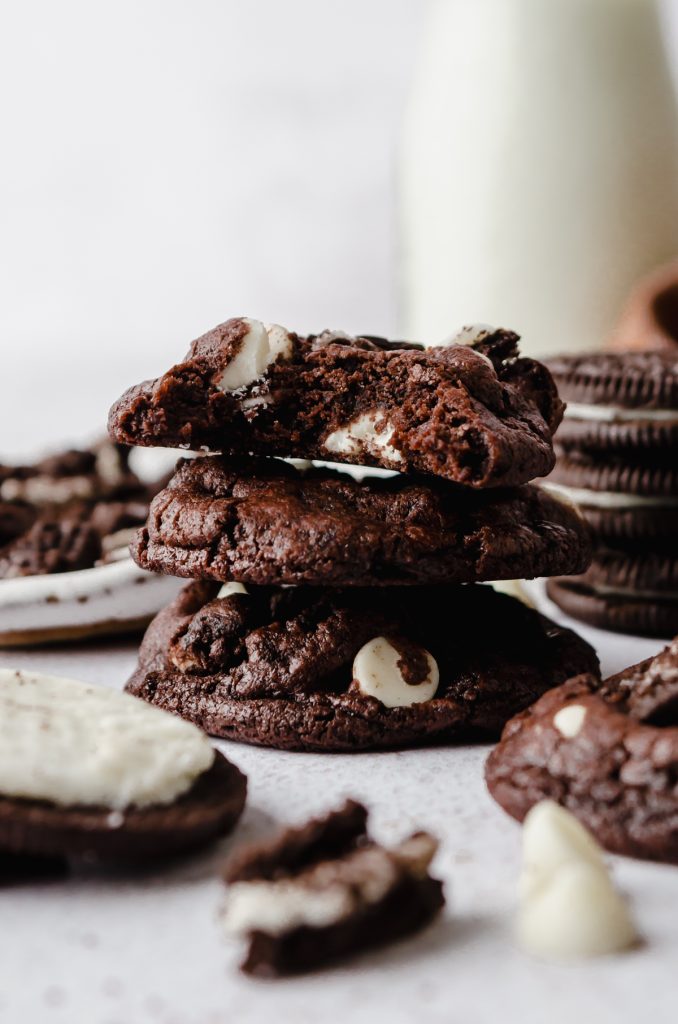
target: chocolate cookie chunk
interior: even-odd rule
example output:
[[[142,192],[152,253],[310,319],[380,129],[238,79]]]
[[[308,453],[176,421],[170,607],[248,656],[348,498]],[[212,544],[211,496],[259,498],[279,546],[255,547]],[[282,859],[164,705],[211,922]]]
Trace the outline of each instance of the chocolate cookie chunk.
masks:
[[[123,443],[202,449],[238,455],[252,454],[324,459],[434,475],[476,488],[517,485],[549,472],[554,462],[551,439],[563,411],[550,375],[539,362],[518,358],[517,335],[498,330],[473,345],[427,348],[364,337],[354,338],[334,332],[302,338],[281,328],[240,317],[226,322],[193,343],[186,358],[161,377],[128,390],[110,411],[110,436]]]
[[[264,977],[298,974],[396,940],[426,926],[444,906],[442,884],[427,873],[438,844],[430,834],[419,831],[390,849],[371,841],[367,833],[367,810],[350,799],[339,809],[296,829],[287,829],[271,841],[254,845],[236,853],[225,866],[224,877],[228,887],[222,919],[227,933],[246,936],[249,947],[242,971]]]
[[[138,668],[127,685],[130,693],[193,721],[215,735],[289,750],[352,751],[497,735],[509,717],[558,682],[580,671],[598,672],[594,651],[573,632],[562,629],[517,601],[480,584],[461,587],[319,588],[245,588],[240,584],[193,583],[152,622],[142,643]]]
[[[506,725],[500,744],[491,752],[486,769],[487,784],[497,803],[521,821],[531,806],[546,797],[557,801],[573,812],[608,850],[632,856],[678,863],[678,794],[675,787],[678,770],[678,641],[674,641],[663,653],[600,683],[590,676],[580,676],[549,692]]]
[[[401,475],[357,481],[345,473],[319,468],[302,471],[275,459],[227,459],[207,456],[180,462],[174,480],[152,501],[148,522],[132,545],[133,557],[142,568],[195,579],[237,580],[255,584],[369,585],[424,583],[457,583],[581,572],[590,560],[590,546],[584,522],[574,508],[533,487],[477,494],[431,478],[416,481]]]
[[[34,673],[4,670],[0,672],[0,853],[45,858],[85,859],[121,863],[160,859],[201,846],[230,831],[243,810],[247,780],[237,768],[211,748],[205,736],[185,724],[154,710],[126,695],[73,681]],[[178,725],[191,731],[177,731]]]

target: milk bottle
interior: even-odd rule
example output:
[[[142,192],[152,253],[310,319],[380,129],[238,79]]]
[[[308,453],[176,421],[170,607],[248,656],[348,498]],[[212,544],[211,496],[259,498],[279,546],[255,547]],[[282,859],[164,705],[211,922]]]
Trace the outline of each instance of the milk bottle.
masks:
[[[421,53],[404,122],[399,169],[399,199],[403,335],[429,342],[440,340],[460,325],[477,321],[510,327],[522,333],[526,352],[544,353],[600,346],[611,330],[627,292],[638,276],[678,253],[678,129],[675,104],[656,3],[651,0],[437,0],[430,6]]]

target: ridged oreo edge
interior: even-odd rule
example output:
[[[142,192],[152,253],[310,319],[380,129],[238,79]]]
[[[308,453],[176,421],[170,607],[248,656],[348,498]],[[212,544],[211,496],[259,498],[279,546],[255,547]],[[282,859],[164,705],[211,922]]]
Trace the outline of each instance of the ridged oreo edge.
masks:
[[[678,601],[660,601],[637,598],[630,599],[596,594],[590,589],[567,580],[554,579],[547,582],[547,595],[562,610],[576,619],[602,629],[662,639],[670,638],[678,633]]]
[[[667,592],[667,596],[678,594],[678,557],[654,552],[634,552],[602,548],[596,551],[592,563],[584,573],[576,577],[576,582],[592,587],[606,587],[623,590]]]
[[[610,492],[640,496],[661,497],[671,498],[678,496],[678,465],[669,466],[634,465],[624,461],[601,462],[583,455],[572,457],[557,446],[557,461],[555,469],[548,478],[548,482],[599,492]]]
[[[560,450],[571,454],[578,451],[594,454],[622,453],[632,458],[656,464],[667,463],[671,460],[678,463],[678,423],[651,422],[642,420],[616,423],[583,419],[571,419],[565,418],[557,432],[557,443]]]
[[[618,544],[632,546],[642,544],[645,549],[649,542],[653,550],[678,555],[678,510],[675,506],[639,507],[620,509],[596,508],[589,506],[580,506],[580,510],[596,539],[602,539],[613,545]]]
[[[678,353],[649,351],[629,353],[603,352],[556,357],[545,362],[557,383],[560,395],[565,401],[618,406],[625,408],[678,408]]]

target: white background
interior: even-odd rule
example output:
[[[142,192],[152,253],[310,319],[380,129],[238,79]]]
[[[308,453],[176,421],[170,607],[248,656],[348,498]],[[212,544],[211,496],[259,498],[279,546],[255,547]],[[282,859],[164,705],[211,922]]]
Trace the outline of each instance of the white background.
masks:
[[[160,372],[183,354],[192,338],[232,315],[251,315],[302,330],[335,327],[389,335],[397,331],[395,184],[395,155],[401,114],[427,0],[127,0],[105,3],[88,0],[24,0],[4,5],[0,31],[0,347],[3,361],[0,446],[7,455],[93,431],[102,425],[109,405],[127,385]]]

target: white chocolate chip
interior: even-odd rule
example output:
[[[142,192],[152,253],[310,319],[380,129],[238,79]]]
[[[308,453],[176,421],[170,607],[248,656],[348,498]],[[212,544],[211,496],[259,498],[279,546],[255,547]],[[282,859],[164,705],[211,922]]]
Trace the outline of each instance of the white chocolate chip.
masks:
[[[604,870],[583,860],[563,864],[548,882],[523,903],[519,914],[517,930],[519,942],[526,950],[539,956],[559,958],[588,957],[609,954],[623,950],[635,944],[638,936],[625,901],[615,888]]]
[[[551,800],[543,800],[531,809],[525,819],[522,832],[523,854],[523,872],[520,885],[522,896],[528,896],[552,876],[563,865],[570,862],[588,862],[600,870],[606,871],[602,851],[589,832],[570,812]]]
[[[278,325],[265,325],[259,321],[243,317],[243,322],[249,328],[241,340],[239,348],[224,370],[217,386],[222,391],[236,391],[252,383],[262,375],[268,366],[278,358],[289,358],[292,350],[292,343],[289,333]]]
[[[456,345],[471,345],[488,337],[496,332],[496,328],[487,324],[478,323],[471,325],[467,325],[463,327],[457,332],[446,339],[442,344],[447,346]]]
[[[436,661],[429,652],[424,651],[428,664],[428,674],[426,680],[414,685],[407,683],[401,672],[398,664],[402,657],[399,651],[384,637],[380,636],[373,639],[364,645],[356,655],[353,665],[353,678],[362,694],[376,698],[387,708],[403,707],[428,701],[435,695],[439,682],[439,671]]]
[[[570,704],[560,709],[553,718],[553,725],[562,736],[569,739],[576,737],[580,732],[586,717],[587,711],[584,706],[576,704]]]
[[[235,594],[247,594],[248,592],[245,586],[239,582],[229,582],[222,585],[216,596],[216,599],[220,599],[227,598]]]
[[[354,455],[358,455],[364,450],[391,463],[398,463],[402,461],[402,455],[390,442],[394,432],[394,428],[379,409],[359,415],[356,419],[332,432],[325,438],[324,447],[329,452]]]

